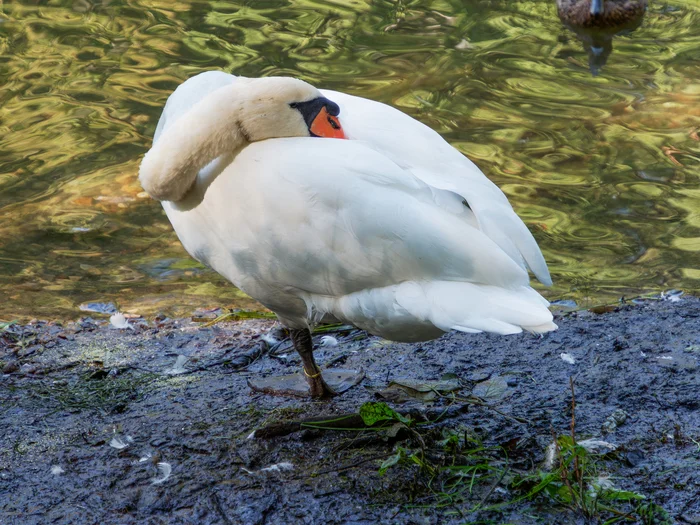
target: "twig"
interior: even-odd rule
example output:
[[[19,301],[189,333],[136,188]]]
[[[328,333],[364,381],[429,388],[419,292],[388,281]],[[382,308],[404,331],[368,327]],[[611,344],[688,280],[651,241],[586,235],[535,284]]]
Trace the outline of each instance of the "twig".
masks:
[[[532,423],[530,420],[523,418],[512,416],[507,414],[493,406],[478,398],[474,396],[471,396],[467,398],[461,397],[455,397],[455,400],[460,401],[474,405],[483,407],[489,409],[502,416],[509,420],[516,422],[520,424],[526,424],[531,425]]]
[[[201,326],[205,328],[229,319],[237,320],[248,319],[275,319],[277,315],[265,312],[237,311],[230,311],[223,314],[210,321],[206,322]],[[196,322],[202,322],[198,319],[196,320],[192,319]]]
[[[354,468],[358,467],[363,464],[372,461],[380,459],[385,459],[393,454],[384,454],[382,455],[378,455],[365,458],[353,464],[340,467],[336,467],[312,473],[307,476],[301,476],[291,479],[299,479],[318,476],[331,473],[335,473]]]
[[[575,396],[574,382],[573,377],[570,376],[570,387],[572,396],[571,401],[571,414],[570,433],[572,441],[572,446],[575,447],[576,446],[575,425],[576,425],[575,414],[576,405]],[[576,479],[579,479],[578,457],[579,456],[575,455],[574,460],[574,466]]]
[[[572,396],[571,403],[571,433],[572,445],[574,452],[574,479],[579,482],[580,494],[584,494],[584,477],[580,467],[578,454],[575,453],[576,443],[575,427],[576,425],[575,415],[576,403],[574,378],[570,376],[570,387]]]
[[[503,471],[498,479],[493,483],[488,491],[485,495],[474,508],[477,509],[481,507],[488,499],[509,471],[507,466]]]
[[[322,430],[381,430],[388,426],[368,427],[358,413],[347,413],[333,416],[320,416],[294,421],[272,423],[254,431],[253,437],[264,439],[288,435],[306,428]],[[455,406],[447,410],[441,409],[418,412],[414,410],[396,411],[401,415],[425,421],[431,421],[439,417],[444,418],[454,417],[468,410],[469,404]]]
[[[585,311],[592,311],[596,314],[595,310],[610,307],[619,307],[637,300],[643,299],[648,300],[661,300],[659,296],[659,292],[649,292],[649,293],[637,295],[632,297],[620,297],[617,301],[613,302],[597,304],[592,306],[583,306],[563,313],[563,315],[569,315],[576,312]]]
[[[200,366],[187,371],[187,373],[191,373],[206,370],[218,366],[227,364],[235,371],[243,370],[251,365],[268,352],[269,348],[268,344],[264,341],[260,341],[257,345],[253,346],[252,348],[241,354],[237,355],[232,358],[224,358],[204,364]],[[226,355],[233,349],[226,351],[224,355]]]

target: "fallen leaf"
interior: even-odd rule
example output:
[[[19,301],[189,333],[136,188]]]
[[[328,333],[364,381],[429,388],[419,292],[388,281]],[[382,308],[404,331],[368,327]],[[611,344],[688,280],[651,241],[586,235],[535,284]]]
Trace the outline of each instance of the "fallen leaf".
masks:
[[[410,421],[405,417],[399,414],[385,403],[381,402],[366,402],[360,407],[359,414],[366,426],[372,426],[376,423],[382,421],[399,421],[406,424]]]
[[[402,391],[406,396],[426,402],[436,399],[439,395],[459,390],[461,387],[460,381],[456,378],[445,378],[436,381],[432,381],[405,379],[396,379],[390,382],[389,387],[380,393],[381,397],[401,399],[402,397],[399,391]]]
[[[505,397],[509,390],[506,380],[500,376],[494,376],[487,380],[476,384],[471,393],[472,395],[480,398],[488,402],[496,401]]]

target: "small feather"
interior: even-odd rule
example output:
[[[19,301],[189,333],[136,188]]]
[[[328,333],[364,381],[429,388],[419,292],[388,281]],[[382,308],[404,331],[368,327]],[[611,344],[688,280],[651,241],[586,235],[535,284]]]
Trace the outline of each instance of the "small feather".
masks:
[[[261,469],[260,472],[279,472],[284,471],[293,470],[294,468],[293,464],[286,462],[280,462],[282,463],[275,464]]]
[[[576,363],[575,359],[571,354],[567,353],[561,353],[560,356],[562,360],[569,364],[573,365]]]
[[[271,347],[275,345],[280,342],[279,340],[272,335],[268,333],[269,334],[262,335],[261,338],[264,341]]]
[[[59,475],[64,473],[65,472],[63,468],[57,465],[53,465],[55,466],[52,466],[50,472],[54,475]]]
[[[118,450],[121,450],[129,446],[129,442],[133,442],[133,438],[127,436],[124,440],[119,436],[115,435],[110,442],[109,446]]]
[[[542,468],[546,471],[551,471],[554,465],[556,457],[556,449],[557,451],[556,443],[552,443],[548,445],[545,451],[545,459]]]
[[[617,445],[602,440],[594,439],[589,439],[585,440],[579,441],[577,443],[591,453],[598,453],[596,454],[604,453],[616,450],[618,448]]]
[[[326,347],[335,347],[339,344],[337,339],[336,338],[332,336],[327,335],[321,337],[321,346]]]
[[[187,369],[183,366],[189,361],[189,357],[182,355],[178,355],[174,367],[165,373],[172,375],[177,375],[182,374],[187,372]]]
[[[132,329],[133,331],[133,326],[130,325],[124,314],[118,312],[110,316],[110,323],[113,328],[120,329]]]
[[[159,477],[153,478],[151,484],[162,484],[170,477],[172,470],[170,463],[160,462],[157,465]]]
[[[267,472],[276,472],[289,471],[294,469],[294,465],[288,462],[283,462],[271,465],[267,467],[261,469],[257,471],[252,471],[242,467],[243,471],[249,474],[255,474]]]

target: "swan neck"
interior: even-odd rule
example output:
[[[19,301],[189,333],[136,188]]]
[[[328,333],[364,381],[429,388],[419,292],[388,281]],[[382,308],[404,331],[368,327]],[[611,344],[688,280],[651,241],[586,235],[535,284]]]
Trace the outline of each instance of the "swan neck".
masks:
[[[169,124],[145,156],[139,169],[139,179],[147,194],[160,201],[177,201],[182,200],[194,184],[201,169],[214,160],[224,154],[234,152],[250,142],[241,120],[242,109],[245,105],[246,86],[237,83],[218,89],[197,103],[176,121]]]

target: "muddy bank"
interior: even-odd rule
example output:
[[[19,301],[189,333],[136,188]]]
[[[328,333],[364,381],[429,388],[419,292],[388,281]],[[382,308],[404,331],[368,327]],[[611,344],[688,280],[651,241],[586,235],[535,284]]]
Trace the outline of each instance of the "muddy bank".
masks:
[[[338,398],[323,402],[252,394],[246,382],[248,376],[296,373],[300,360],[284,341],[271,350],[262,338],[275,326],[271,320],[250,320],[218,324],[206,329],[190,320],[131,321],[132,329],[113,329],[106,320],[88,320],[62,325],[43,323],[6,327],[0,335],[0,490],[0,524],[187,523],[248,524],[329,523],[597,523],[614,516],[624,523],[700,523],[700,299],[684,296],[679,301],[652,300],[599,315],[587,311],[558,316],[559,330],[543,337],[452,334],[426,344],[394,344],[353,331],[334,333],[339,345],[316,336],[320,365],[365,370],[366,380]],[[542,465],[554,437],[571,434],[571,377],[575,377],[575,439],[595,438],[618,448],[588,457],[591,476],[618,489],[645,496],[645,500],[605,503],[614,510],[589,512],[546,491],[529,495],[536,483],[560,464]],[[390,430],[321,430],[310,428],[272,439],[247,439],[251,432],[274,422],[355,413],[368,401],[383,401],[411,418],[408,425],[392,420]],[[426,403],[412,389],[379,393],[395,380],[437,380],[442,378],[451,385]],[[391,457],[397,462],[380,475],[380,466]],[[427,424],[419,414],[427,409],[431,415]]]

